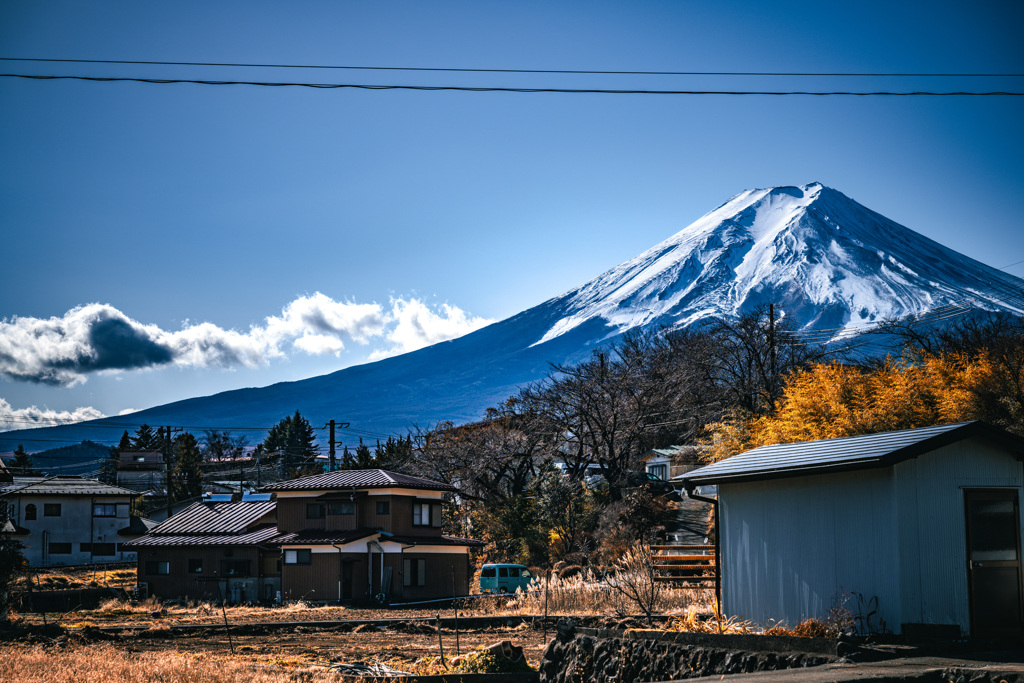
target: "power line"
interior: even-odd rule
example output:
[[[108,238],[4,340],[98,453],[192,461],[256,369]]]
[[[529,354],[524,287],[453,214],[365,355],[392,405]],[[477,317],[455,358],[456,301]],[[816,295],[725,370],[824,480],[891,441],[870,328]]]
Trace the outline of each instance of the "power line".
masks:
[[[302,87],[316,89],[339,89],[484,92],[576,94],[665,95],[677,95],[704,96],[713,95],[736,96],[893,96],[962,97],[1024,96],[1024,92],[1010,91],[797,91],[739,90],[653,90],[631,89],[565,88],[517,88],[513,87],[431,86],[403,85],[244,81],[184,79],[166,79],[131,77],[106,77],[71,75],[0,74],[0,78],[15,78],[35,80],[74,80],[98,82],[132,82],[152,84],[191,84],[223,86],[228,85],[243,85],[267,87]]]
[[[265,64],[253,63],[126,60],[72,59],[44,58],[0,57],[1,61],[135,65],[183,66],[249,68],[269,68],[425,72],[474,73],[559,74],[602,75],[704,76],[739,77],[929,77],[986,78],[1021,78],[1024,74],[1002,73],[868,72],[823,72],[715,71],[658,71],[648,70],[628,71],[606,70],[537,69],[470,68],[454,67],[397,67],[362,65],[339,65]]]

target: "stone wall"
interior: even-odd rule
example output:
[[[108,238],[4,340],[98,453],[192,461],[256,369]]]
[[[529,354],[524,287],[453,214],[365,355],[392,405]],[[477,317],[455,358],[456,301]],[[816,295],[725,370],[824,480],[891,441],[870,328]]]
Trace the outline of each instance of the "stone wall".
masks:
[[[608,683],[665,681],[706,676],[816,666],[837,660],[835,640],[820,638],[800,638],[682,633],[630,630],[577,629],[570,619],[559,623],[558,634],[546,647],[540,667],[540,681],[554,683]]]

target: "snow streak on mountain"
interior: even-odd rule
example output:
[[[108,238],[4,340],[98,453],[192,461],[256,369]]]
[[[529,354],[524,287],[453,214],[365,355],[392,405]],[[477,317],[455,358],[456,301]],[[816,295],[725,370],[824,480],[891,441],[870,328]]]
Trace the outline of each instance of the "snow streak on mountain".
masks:
[[[237,390],[175,402],[126,416],[77,425],[21,431],[17,436],[30,451],[51,448],[58,441],[95,440],[116,443],[127,422],[182,426],[194,430],[270,426],[297,409],[316,426],[333,419],[351,423],[353,431],[342,438],[400,435],[415,427],[428,428],[443,420],[462,422],[480,419],[485,409],[514,394],[521,385],[544,378],[553,364],[575,363],[632,328],[683,327],[707,318],[740,315],[766,303],[820,341],[866,328],[883,319],[913,315],[932,320],[977,309],[1024,314],[1024,282],[950,250],[866,208],[836,191],[816,183],[805,186],[744,191],[669,239],[574,290],[460,338],[398,356],[299,381]]]
[[[656,322],[671,326],[686,326],[703,318],[739,315],[771,302],[800,329],[829,329],[838,335],[865,327],[878,320],[959,308],[977,308],[1024,313],[1020,280],[954,252],[866,208],[833,189],[814,183],[805,186],[752,190],[741,193],[669,239],[557,299],[565,315],[536,342],[544,343],[589,320],[599,318],[611,324],[610,335]]]

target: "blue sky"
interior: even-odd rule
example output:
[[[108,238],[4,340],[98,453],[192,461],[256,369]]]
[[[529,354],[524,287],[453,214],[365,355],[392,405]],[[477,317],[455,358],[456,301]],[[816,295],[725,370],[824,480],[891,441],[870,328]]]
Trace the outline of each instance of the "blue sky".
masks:
[[[14,428],[62,414],[109,415],[227,389],[307,377],[431,343],[516,313],[584,282],[662,240],[744,189],[820,181],[922,234],[997,268],[1024,261],[1020,207],[1024,185],[1024,98],[759,97],[377,91],[0,79],[0,225],[4,256],[0,277],[0,414]],[[1021,3],[559,2],[49,3],[0,1],[0,57],[461,68],[693,71],[1024,73]],[[1024,90],[1024,79],[648,76],[458,73],[0,62],[2,73],[347,83],[678,90]],[[1024,263],[1007,270],[1024,276]]]

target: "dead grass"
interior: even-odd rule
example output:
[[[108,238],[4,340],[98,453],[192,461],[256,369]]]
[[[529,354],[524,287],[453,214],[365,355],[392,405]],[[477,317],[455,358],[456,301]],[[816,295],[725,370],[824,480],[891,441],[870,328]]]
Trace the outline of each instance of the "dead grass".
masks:
[[[54,681],[88,681],[92,683],[149,683],[156,680],[165,683],[191,683],[199,680],[205,683],[279,683],[310,680],[325,681],[339,681],[339,677],[322,668],[287,669],[270,664],[246,662],[231,658],[199,653],[184,653],[169,649],[158,652],[131,652],[106,644],[67,647],[64,651],[40,647],[0,647],[0,680],[10,683],[50,683]]]
[[[528,592],[475,600],[461,608],[466,614],[478,613],[488,615],[536,615],[545,613],[545,605],[548,614],[585,615],[604,614],[624,615],[637,613],[637,605],[607,584],[601,581],[587,569],[581,573],[563,578],[554,573],[547,582],[540,578],[534,580]],[[689,610],[710,611],[714,593],[709,589],[698,590],[670,588],[666,587],[659,592],[654,612],[665,615],[684,614]]]
[[[25,578],[20,581],[21,588],[28,589],[28,581],[30,581],[34,590],[50,590],[73,589],[103,587],[131,589],[137,581],[137,573],[135,569],[105,569],[98,565],[89,569],[79,568],[63,570],[58,568],[52,568],[42,569]]]

